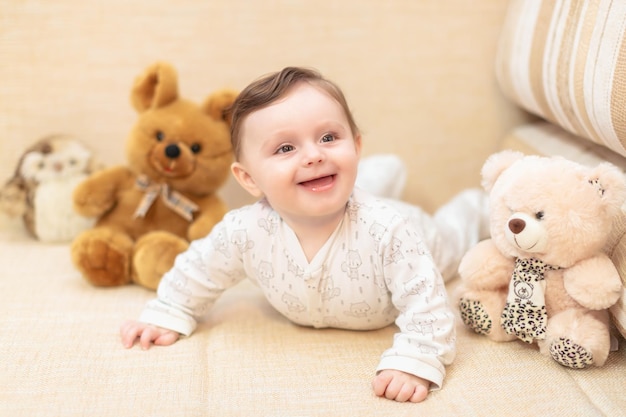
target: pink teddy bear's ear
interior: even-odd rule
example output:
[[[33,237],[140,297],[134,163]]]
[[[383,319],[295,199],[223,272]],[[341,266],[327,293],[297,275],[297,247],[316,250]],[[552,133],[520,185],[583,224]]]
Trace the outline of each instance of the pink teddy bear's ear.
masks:
[[[592,169],[588,177],[589,184],[597,188],[599,194],[605,203],[605,207],[616,212],[619,211],[626,200],[626,180],[624,175],[620,169],[609,163],[605,162]]]
[[[517,161],[522,159],[525,155],[521,152],[509,150],[505,150],[491,155],[484,164],[481,171],[482,180],[481,184],[486,191],[490,192],[498,178],[502,173]]]

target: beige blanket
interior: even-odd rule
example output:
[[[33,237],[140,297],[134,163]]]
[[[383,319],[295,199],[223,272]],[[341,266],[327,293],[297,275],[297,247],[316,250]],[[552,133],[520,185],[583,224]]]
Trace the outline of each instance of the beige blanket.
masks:
[[[395,327],[369,332],[312,329],[295,326],[275,312],[251,283],[245,282],[224,294],[206,322],[191,336],[169,347],[124,350],[118,338],[118,327],[125,318],[134,318],[154,293],[135,286],[111,289],[91,288],[72,267],[67,245],[46,245],[29,239],[17,225],[0,234],[0,260],[2,267],[0,286],[0,415],[13,417],[60,416],[368,416],[625,416],[626,348],[612,353],[603,369],[567,370],[538,352],[536,347],[517,342],[497,344],[458,325],[458,354],[440,391],[433,392],[423,404],[402,404],[376,397],[369,386],[379,356],[391,343]]]

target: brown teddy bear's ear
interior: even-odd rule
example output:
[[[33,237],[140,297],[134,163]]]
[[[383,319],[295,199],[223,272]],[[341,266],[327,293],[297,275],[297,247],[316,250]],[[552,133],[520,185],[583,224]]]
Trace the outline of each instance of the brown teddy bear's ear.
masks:
[[[214,119],[224,121],[230,126],[232,118],[231,107],[238,95],[238,92],[230,89],[222,89],[211,94],[205,101],[202,106],[203,111]]]
[[[146,69],[144,73],[135,79],[131,94],[131,101],[134,108],[140,113],[151,108],[158,108],[166,105],[172,102],[178,98],[177,74],[174,68],[169,64],[162,62],[157,62]]]
[[[515,162],[523,158],[524,154],[520,152],[509,150],[505,150],[491,155],[484,164],[481,171],[482,180],[481,184],[486,191],[490,192],[501,173],[511,166]]]

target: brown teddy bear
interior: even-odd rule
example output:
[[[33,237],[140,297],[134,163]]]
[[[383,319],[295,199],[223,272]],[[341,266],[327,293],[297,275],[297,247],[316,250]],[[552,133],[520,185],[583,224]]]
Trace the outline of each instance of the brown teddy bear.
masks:
[[[71,254],[73,263],[90,283],[99,286],[116,286],[133,282],[155,290],[162,276],[173,264],[174,258],[188,247],[189,241],[206,235],[228,210],[216,193],[228,177],[233,157],[231,149],[228,111],[238,93],[225,89],[212,93],[201,106],[179,97],[176,72],[170,64],[160,62],[154,64],[135,80],[130,99],[139,116],[127,139],[126,148],[127,165],[111,167],[93,175],[77,186],[73,195],[75,210],[82,215],[97,218],[95,226],[79,235],[72,243]]]
[[[573,368],[604,365],[610,350],[610,326],[608,309],[618,301],[623,289],[621,279],[615,266],[603,251],[626,198],[626,186],[623,175],[617,167],[606,163],[590,168],[559,157],[526,156],[518,152],[504,151],[491,156],[482,167],[483,184],[489,193],[491,239],[482,241],[465,255],[458,267],[463,286],[460,292],[460,312],[464,323],[476,332],[496,341],[522,340],[529,343],[537,343],[541,351],[562,365]]]

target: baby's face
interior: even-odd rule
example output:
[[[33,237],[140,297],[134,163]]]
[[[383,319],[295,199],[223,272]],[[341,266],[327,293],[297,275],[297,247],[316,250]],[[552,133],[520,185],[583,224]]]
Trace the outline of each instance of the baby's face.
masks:
[[[353,137],[345,112],[338,102],[325,92],[304,82],[293,87],[286,96],[274,103],[247,116],[242,125],[242,151],[240,161],[236,163],[233,171],[239,182],[252,194],[258,197],[265,196],[273,208],[284,218],[300,219],[332,217],[342,215],[355,183],[361,143],[359,137]]]

